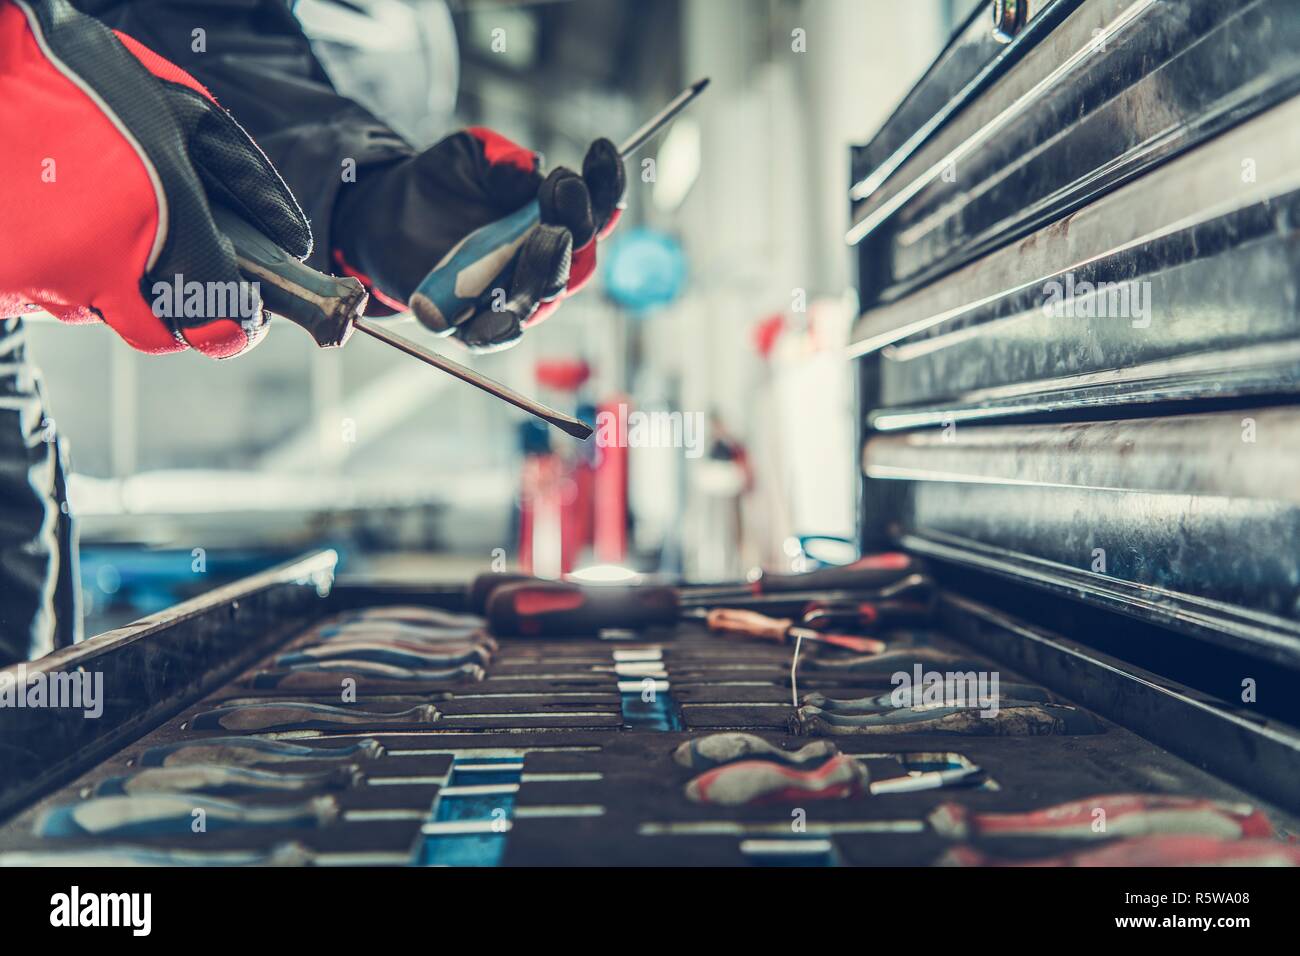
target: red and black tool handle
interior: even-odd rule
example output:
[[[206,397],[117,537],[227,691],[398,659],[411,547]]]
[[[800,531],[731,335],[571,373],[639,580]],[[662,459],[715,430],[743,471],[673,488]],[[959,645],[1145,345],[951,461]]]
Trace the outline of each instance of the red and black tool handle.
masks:
[[[901,552],[885,552],[866,556],[848,565],[821,569],[800,574],[764,574],[755,581],[730,584],[712,584],[682,585],[677,588],[684,602],[696,604],[755,595],[827,590],[868,591],[888,587],[907,577],[924,575],[925,569],[923,561]],[[467,593],[467,602],[470,612],[481,613],[486,610],[489,598],[493,591],[501,586],[523,582],[545,582],[545,580],[517,572],[489,572],[477,576],[470,584]],[[639,587],[665,587],[661,585],[610,585],[609,590],[633,590]]]
[[[879,640],[851,635],[816,631],[795,625],[791,619],[771,617],[751,610],[732,608],[716,608],[709,611],[705,619],[709,630],[780,643],[793,643],[796,638],[801,636],[816,642],[837,646],[863,654],[881,653],[887,646]]]
[[[486,615],[493,633],[505,636],[576,636],[591,635],[606,629],[638,629],[653,626],[670,626],[679,619],[681,609],[677,589],[662,586],[629,588],[601,587],[584,587],[560,582],[531,580],[504,585],[492,591],[487,602]]]

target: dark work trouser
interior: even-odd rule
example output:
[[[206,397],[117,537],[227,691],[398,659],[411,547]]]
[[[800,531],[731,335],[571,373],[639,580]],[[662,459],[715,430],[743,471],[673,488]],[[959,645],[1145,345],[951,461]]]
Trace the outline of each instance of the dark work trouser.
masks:
[[[81,628],[73,521],[67,505],[64,456],[55,424],[47,415],[39,375],[28,359],[21,319],[0,319],[0,665],[38,657],[75,641]]]

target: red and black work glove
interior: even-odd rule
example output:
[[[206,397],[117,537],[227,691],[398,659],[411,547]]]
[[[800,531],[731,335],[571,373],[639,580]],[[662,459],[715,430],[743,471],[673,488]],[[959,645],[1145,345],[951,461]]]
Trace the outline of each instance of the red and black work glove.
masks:
[[[231,245],[214,224],[208,203],[228,205],[298,258],[311,252],[311,231],[293,195],[258,147],[192,76],[127,36],[118,35],[61,0],[0,0],[0,127],[6,140],[0,152],[0,317],[43,308],[66,322],[104,321],[134,348],[153,354],[194,348],[219,359],[241,353],[261,338],[267,320],[254,284],[242,284]]]
[[[501,293],[491,287],[483,293],[471,316],[457,325],[454,334],[474,351],[493,351],[513,344],[526,329],[549,315],[563,298],[582,288],[595,270],[597,240],[608,234],[617,222],[626,182],[623,164],[615,146],[605,138],[594,141],[586,154],[581,174],[560,166],[542,178],[537,155],[488,129],[473,128],[451,135],[425,151],[386,166],[360,170],[357,182],[344,188],[334,214],[335,260],[340,270],[360,278],[382,304],[396,311],[405,310],[414,290],[443,257],[474,230],[514,212],[536,197],[542,225],[521,245],[507,269],[506,308],[493,307],[492,297]],[[449,329],[417,311],[417,316],[436,333],[445,334]]]

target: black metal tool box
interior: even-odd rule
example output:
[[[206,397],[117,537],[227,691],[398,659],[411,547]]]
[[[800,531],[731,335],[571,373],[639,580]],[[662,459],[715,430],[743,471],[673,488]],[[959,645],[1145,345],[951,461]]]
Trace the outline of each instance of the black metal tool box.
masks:
[[[1083,702],[1244,785],[1295,805],[1296,787],[1294,678],[1300,663],[1300,576],[1296,442],[1300,331],[1296,214],[1300,185],[1300,59],[1295,41],[1300,9],[1288,2],[1069,1],[991,5],[976,13],[962,35],[970,37],[984,17],[1010,19],[1003,46],[925,78],[874,142],[855,151],[851,240],[859,253],[861,314],[851,334],[861,393],[863,545],[898,545],[942,563],[955,628],[974,632],[996,622],[1049,628],[1085,649],[1070,654],[1028,638],[1004,643],[1007,658],[1068,683]],[[1179,704],[1152,689],[1180,682]],[[932,123],[908,106],[930,98]]]
[[[205,726],[222,703],[310,698],[250,686],[249,675],[322,622],[348,609],[414,604],[460,611],[464,586],[413,588],[333,580],[333,555],[316,554],[45,659],[32,672],[104,674],[104,714],[92,720],[71,709],[0,709],[0,853],[20,862],[56,852],[199,853],[188,862],[359,864],[927,864],[952,861],[956,845],[1010,860],[1048,857],[1079,848],[1078,842],[1038,838],[986,844],[936,825],[942,803],[979,811],[1031,811],[1115,793],[1210,798],[1260,808],[1281,837],[1300,832],[1300,706],[1292,692],[1300,662],[1297,373],[1300,369],[1296,227],[1300,185],[1300,14],[1291,0],[1004,0],[982,4],[874,141],[854,151],[851,225],[862,309],[850,348],[860,387],[862,549],[900,548],[927,560],[942,589],[935,621],[882,634],[897,647],[936,647],[1096,720],[1095,732],[997,737],[904,733],[830,738],[880,782],[940,768],[982,767],[977,786],[728,807],[691,802],[675,748],[714,732],[748,731],[787,751],[811,739],[792,733],[791,649],[711,635],[693,623],[618,639],[501,639],[483,678],[359,695],[355,707],[383,715],[346,729],[300,725],[240,733],[306,751],[276,769],[315,775],[343,765],[329,803],[284,826],[56,839],[36,835],[40,820],[117,787],[170,746],[232,736]],[[889,690],[889,681],[818,668],[805,650],[797,690],[852,698]],[[268,806],[298,805],[301,796],[278,796]]]
[[[956,845],[1013,858],[1076,850],[1074,841],[1027,839],[1007,845],[955,838],[933,822],[939,805],[956,803],[974,810],[1025,811],[1106,794],[1173,794],[1256,806],[1285,834],[1296,826],[1288,808],[1233,786],[1115,722],[1103,719],[1087,734],[999,737],[910,733],[832,738],[879,782],[937,769],[977,766],[986,772],[976,786],[826,800],[791,798],[760,806],[705,806],[687,799],[686,786],[695,774],[672,759],[678,745],[721,731],[745,730],[787,750],[809,742],[791,732],[790,648],[709,634],[693,623],[612,640],[502,638],[483,679],[423,683],[418,690],[364,689],[347,704],[374,716],[352,727],[313,727],[309,721],[233,730],[211,724],[220,708],[260,702],[338,703],[339,694],[258,689],[251,677],[341,611],[401,604],[460,609],[464,589],[395,587],[331,581],[333,554],[325,551],[55,655],[40,665],[44,673],[100,672],[108,689],[98,719],[71,708],[6,710],[0,862],[324,865],[924,865],[944,858]],[[136,775],[170,767],[169,747],[227,744],[233,736],[309,750],[250,765],[300,780],[332,774],[328,788],[235,798],[236,804],[274,811],[313,805],[287,822],[224,828],[218,823],[225,796],[200,790],[180,794],[185,814],[179,831],[49,835],[50,814],[104,803]],[[1189,722],[1204,703],[1165,684],[1136,701],[1142,675],[1116,672],[1111,686],[1097,677],[1111,668],[1066,642],[1008,623],[995,631],[987,608],[975,613],[953,594],[951,611],[982,628],[967,645],[940,627],[910,628],[887,636],[956,653],[1009,683],[1047,684],[997,659],[1010,642],[1036,649],[1055,687],[1062,667],[1078,673],[1081,693],[1105,693]],[[850,697],[889,691],[889,679],[818,670],[806,656],[799,671],[799,692]],[[224,761],[220,751],[201,751],[178,768]],[[645,708],[646,681],[659,689],[659,707]],[[212,814],[212,824],[190,829],[188,814]],[[413,724],[407,716],[420,707],[437,709]],[[1076,702],[1068,692],[1049,696],[1065,707]]]

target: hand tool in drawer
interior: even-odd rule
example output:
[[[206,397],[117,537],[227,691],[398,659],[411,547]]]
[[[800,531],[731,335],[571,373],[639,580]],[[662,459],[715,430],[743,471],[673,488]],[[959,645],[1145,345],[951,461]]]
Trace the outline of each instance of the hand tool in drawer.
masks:
[[[96,797],[76,803],[47,809],[37,820],[33,831],[38,837],[65,838],[90,836],[143,837],[172,834],[189,836],[199,832],[266,827],[283,828],[316,828],[326,826],[338,820],[340,812],[337,802],[330,796],[315,797],[298,804],[253,806],[189,794],[152,794],[139,796],[118,796]]]
[[[839,600],[813,601],[803,608],[799,623],[806,627],[821,630],[875,631],[883,628],[926,623],[932,618],[937,592],[930,588],[929,599]]]
[[[358,691],[373,693],[376,687],[386,687],[389,683],[417,685],[481,681],[486,673],[483,667],[472,662],[446,668],[417,668],[403,667],[366,660],[340,659],[259,671],[243,679],[242,683],[254,689],[274,689],[307,693],[337,693],[345,679],[355,680]]]
[[[922,576],[932,591],[933,584],[925,574],[925,564],[918,559],[900,552],[885,552],[866,556],[848,565],[821,569],[800,574],[765,573],[753,581],[718,584],[683,584],[671,587],[687,602],[704,602],[792,592],[837,591],[874,591],[887,588],[901,580]],[[500,587],[511,584],[564,583],[515,572],[489,572],[478,575],[467,588],[467,604],[474,613],[484,613],[493,592]],[[623,585],[607,585],[614,591],[630,591],[671,586],[667,585]]]
[[[697,614],[700,609],[721,606],[758,610],[775,615],[800,615],[811,602],[851,600],[857,602],[889,599],[900,590],[923,586],[926,579],[922,575],[908,576],[888,587],[869,591],[792,591],[760,596],[736,595],[725,597],[687,593],[668,586],[623,587],[609,586],[582,586],[559,582],[522,582],[503,585],[493,590],[488,600],[487,616],[492,632],[498,635],[540,636],[547,635],[577,636],[598,634],[603,629],[629,629],[674,625],[685,615]]]
[[[689,770],[703,771],[745,760],[767,760],[802,769],[816,766],[840,752],[836,744],[829,740],[815,740],[794,751],[784,750],[753,734],[733,732],[723,732],[698,737],[680,744],[673,752],[674,762]],[[987,774],[979,766],[968,763],[961,766],[931,771],[913,772],[900,776],[872,781],[868,791],[874,795],[912,792],[949,787],[977,785],[985,780]]]
[[[754,734],[727,732],[696,737],[679,745],[673,752],[674,762],[690,770],[705,770],[741,760],[765,759],[796,767],[805,767],[820,763],[839,752],[834,742],[820,740],[811,742],[795,751],[783,750]]]
[[[467,643],[485,646],[491,650],[496,650],[496,643],[486,631],[484,622],[472,627],[432,627],[399,621],[380,621],[359,620],[346,622],[335,622],[316,626],[306,633],[312,638],[311,643],[329,643],[348,640],[396,640],[428,647],[439,647],[445,644],[458,644]]]
[[[925,689],[914,684],[909,688],[897,688],[893,691],[873,696],[850,699],[831,698],[819,692],[803,695],[802,705],[817,708],[821,711],[842,714],[869,714],[892,710],[902,707],[920,707],[929,703],[924,699]],[[1054,703],[1058,700],[1046,689],[1033,685],[1014,683],[999,683],[997,690],[998,703],[1014,701],[1041,703]]]
[[[888,650],[878,654],[848,657],[840,656],[806,655],[800,659],[800,669],[829,674],[890,676],[898,672],[912,672],[917,665],[933,665],[952,672],[986,671],[989,663],[961,657],[951,652],[929,647],[916,647],[898,650]]]
[[[357,764],[348,764],[317,772],[299,773],[258,770],[243,767],[212,764],[192,764],[173,767],[150,767],[128,775],[110,777],[98,782],[93,791],[96,796],[130,796],[149,793],[200,793],[212,796],[229,796],[294,793],[310,795],[357,786],[364,778]]]
[[[844,799],[865,794],[869,775],[862,762],[843,754],[836,754],[810,770],[767,760],[744,760],[725,764],[706,771],[693,778],[686,786],[686,795],[692,802],[724,806],[739,806],[788,803],[816,800]]]
[[[1164,834],[1188,834],[1231,839],[1275,836],[1275,831],[1266,814],[1249,804],[1167,794],[1107,794],[1025,812],[978,812],[958,803],[943,804],[934,810],[929,821],[936,831],[953,839],[1046,837],[1073,840],[1095,840]]]
[[[888,646],[881,640],[853,635],[822,631],[796,624],[793,619],[768,617],[755,611],[732,608],[714,608],[703,612],[702,616],[709,630],[720,634],[740,636],[783,644],[791,644],[800,639],[865,654],[881,653]]]
[[[727,734],[709,734],[685,741],[672,752],[673,761],[689,770],[705,770],[742,760],[768,760],[794,767],[813,766],[840,752],[830,740],[815,740],[797,750],[784,750],[754,734],[737,734],[728,731]]]
[[[279,667],[306,665],[332,660],[366,661],[414,669],[444,669],[466,664],[486,665],[491,659],[491,654],[487,649],[477,645],[458,643],[433,648],[399,641],[355,640],[341,640],[307,646],[281,653],[272,662]]]
[[[485,622],[476,615],[452,612],[436,608],[417,605],[390,605],[356,609],[341,613],[326,623],[402,623],[437,629],[464,629],[471,630],[482,627]]]
[[[297,729],[329,729],[352,726],[375,727],[426,725],[436,722],[440,716],[437,708],[426,704],[395,712],[375,712],[339,705],[290,701],[267,701],[263,703],[217,708],[197,714],[189,723],[190,728],[196,730],[234,730],[252,732]]]
[[[1156,835],[1114,841],[1105,845],[1052,856],[1027,859],[1011,859],[988,855],[969,845],[950,848],[935,862],[937,866],[960,867],[1148,867],[1245,866],[1300,867],[1300,846],[1285,844],[1269,839],[1226,839],[1195,835]]]
[[[922,734],[982,736],[1028,736],[1094,734],[1102,731],[1101,725],[1089,713],[1067,705],[1006,701],[996,707],[932,705],[901,708],[867,714],[844,714],[809,706],[799,708],[791,720],[792,732],[824,736]]]
[[[298,742],[247,737],[218,737],[158,745],[149,748],[140,755],[137,763],[142,767],[185,766],[196,764],[214,764],[249,767],[308,761],[336,761],[348,764],[354,761],[376,759],[384,754],[384,746],[377,740],[364,738],[346,746],[314,746]]]

